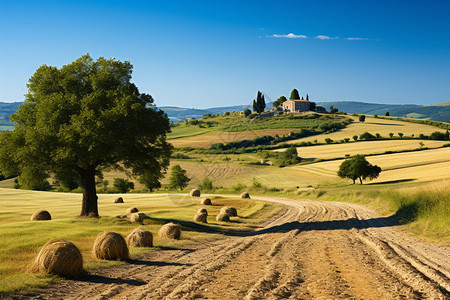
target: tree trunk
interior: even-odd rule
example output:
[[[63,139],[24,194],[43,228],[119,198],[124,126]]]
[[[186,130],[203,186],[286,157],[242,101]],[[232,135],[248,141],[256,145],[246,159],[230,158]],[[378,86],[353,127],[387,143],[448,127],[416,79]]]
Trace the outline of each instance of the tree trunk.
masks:
[[[362,180],[360,176],[359,178],[361,186],[362,184]]]
[[[80,216],[95,217],[99,217],[98,212],[98,198],[96,194],[95,175],[95,168],[91,168],[89,169],[80,171],[81,179],[81,186],[83,190],[82,207],[81,211]]]

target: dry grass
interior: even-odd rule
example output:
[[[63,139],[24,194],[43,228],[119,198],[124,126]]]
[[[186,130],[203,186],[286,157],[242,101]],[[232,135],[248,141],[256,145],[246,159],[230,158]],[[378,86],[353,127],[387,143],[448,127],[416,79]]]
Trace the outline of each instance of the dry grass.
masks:
[[[220,212],[222,213],[219,213],[216,217],[216,221],[221,222],[229,222],[230,220],[230,216],[228,214],[224,213]]]
[[[139,210],[135,207],[131,207],[127,209],[126,212],[127,215],[130,214],[139,212]]]
[[[145,231],[140,228],[137,228],[134,230],[127,236],[126,241],[128,246],[131,247],[153,247],[153,236],[151,232],[149,231]]]
[[[200,197],[201,193],[200,194],[200,190],[196,189],[192,189],[190,192],[191,197]]]
[[[159,236],[163,238],[170,239],[180,239],[181,237],[181,229],[180,225],[171,222],[162,226],[159,232]]]
[[[445,132],[445,130],[433,126],[420,124],[375,118],[370,117],[366,117],[366,121],[362,123],[358,121],[358,117],[348,116],[355,121],[342,130],[328,134],[325,134],[303,138],[296,140],[289,141],[288,143],[308,142],[308,141],[312,142],[316,141],[324,143],[326,138],[330,138],[334,140],[342,140],[345,138],[351,138],[355,135],[360,135],[365,132],[368,132],[374,135],[377,133],[384,137],[389,137],[389,133],[393,133],[397,138],[400,131],[405,136],[410,136],[413,134],[417,137],[421,134],[428,135],[435,131],[440,131]]]
[[[143,221],[146,230],[152,232],[154,236],[153,244],[157,247],[178,247],[192,240],[200,241],[217,238],[221,236],[199,230],[198,226],[191,226],[183,227],[183,240],[167,240],[158,237],[157,233],[161,225],[171,220],[175,222],[179,220],[187,224],[193,223],[192,217],[202,206],[199,200],[194,200],[187,194],[182,195],[154,194],[100,194],[98,199],[100,218],[77,218],[80,212],[82,195],[75,193],[63,193],[8,189],[0,189],[0,294],[44,284],[54,280],[54,278],[26,273],[27,266],[35,257],[41,247],[50,239],[59,238],[73,242],[80,250],[83,256],[86,269],[109,266],[119,263],[113,261],[97,260],[91,249],[98,233],[107,230],[119,233],[125,237],[136,228],[136,224],[128,221],[125,216],[121,218],[115,218],[116,215],[123,215],[127,207],[137,207],[148,216]],[[255,200],[210,197],[215,206],[208,206],[208,212],[215,216],[222,206],[234,206],[240,211],[241,222],[227,224],[219,223],[212,219],[203,226],[214,227],[223,227],[241,229],[250,229],[254,223],[263,220],[279,211],[280,206]],[[38,222],[30,221],[30,216],[44,206],[52,215],[52,221]],[[141,248],[134,248],[130,250],[132,256],[148,251]],[[114,199],[118,197],[126,197],[126,204],[114,204]]]
[[[226,214],[230,216],[231,217],[237,216],[237,212],[236,208],[232,207],[222,207],[220,211],[221,214]]]
[[[253,139],[262,136],[266,135],[275,136],[276,134],[283,135],[293,131],[298,131],[298,129],[270,129],[266,130],[255,130],[239,132],[227,132],[217,131],[207,132],[203,134],[199,135],[186,137],[182,138],[173,139],[169,139],[169,141],[174,147],[179,148],[187,147],[202,148],[209,148],[212,144],[217,143],[225,143],[232,142],[245,139]]]
[[[375,164],[381,167],[382,171],[378,179],[369,182],[376,183],[402,181],[418,181],[416,182],[430,181],[450,178],[450,148],[445,148],[413,152],[380,155],[367,157],[367,159],[371,164]],[[336,174],[339,167],[343,160],[332,161],[316,163],[309,165],[297,166],[292,168],[319,175],[326,177],[332,177],[337,178]]]
[[[201,204],[204,205],[212,205],[211,199],[209,198],[204,198],[201,200]]]
[[[124,238],[119,233],[111,232],[101,232],[97,237],[94,242],[93,251],[97,259],[114,260],[130,260],[129,251],[126,243]]]
[[[51,216],[49,212],[45,210],[40,210],[36,212],[31,216],[31,221],[51,220]]]
[[[205,223],[207,223],[207,215],[208,217],[207,213],[198,213],[194,216],[193,220],[196,222]]]
[[[242,193],[241,193],[240,197],[244,199],[250,199],[250,196],[248,192],[244,192]]]
[[[70,242],[60,239],[52,239],[45,244],[41,249],[35,259],[30,266],[29,270],[34,273],[53,274],[69,278],[78,278],[85,274],[83,267],[83,259],[81,253],[77,247]]]
[[[380,141],[365,141],[348,143],[310,146],[297,148],[299,156],[305,159],[327,159],[343,157],[348,154],[352,156],[356,154],[381,154],[387,151],[394,151],[411,150],[420,148],[420,142],[424,143],[424,147],[433,148],[437,148],[449,142],[447,141],[423,140],[382,140]],[[273,151],[281,152],[286,150],[285,149],[278,149]]]

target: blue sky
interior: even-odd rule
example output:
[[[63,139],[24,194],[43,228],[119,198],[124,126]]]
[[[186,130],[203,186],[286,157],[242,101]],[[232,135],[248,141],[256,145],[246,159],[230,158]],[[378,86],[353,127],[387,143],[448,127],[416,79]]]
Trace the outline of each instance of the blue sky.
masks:
[[[0,1],[0,102],[22,101],[28,79],[41,64],[61,67],[88,52],[95,58],[101,56],[130,61],[134,66],[133,80],[141,91],[153,95],[158,106],[168,105],[201,108],[250,103],[260,89],[270,99],[275,100],[282,95],[288,96],[292,88],[297,88],[303,96],[308,93],[312,101],[331,101],[350,100],[381,103],[416,104],[428,104],[450,101],[450,1],[443,0],[405,1],[390,0],[364,1],[358,0],[310,1],[103,1]]]

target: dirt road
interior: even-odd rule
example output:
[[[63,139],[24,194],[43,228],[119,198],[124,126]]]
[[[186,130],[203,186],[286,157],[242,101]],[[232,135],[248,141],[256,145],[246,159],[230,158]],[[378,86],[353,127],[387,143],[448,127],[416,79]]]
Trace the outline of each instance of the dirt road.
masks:
[[[259,231],[232,234],[217,241],[191,245],[181,249],[154,251],[126,265],[99,270],[82,281],[65,281],[24,298],[45,299],[261,299],[419,299],[425,298],[438,299],[450,299],[450,249],[421,242],[405,234],[388,218],[380,217],[369,209],[353,204],[265,197],[253,197],[259,199],[281,203],[286,207],[280,214],[267,222]]]

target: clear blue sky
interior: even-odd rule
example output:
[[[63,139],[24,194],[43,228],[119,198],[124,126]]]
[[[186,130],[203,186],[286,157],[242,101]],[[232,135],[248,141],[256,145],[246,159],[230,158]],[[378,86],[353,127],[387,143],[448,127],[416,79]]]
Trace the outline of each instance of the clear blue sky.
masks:
[[[357,100],[366,102],[427,104],[450,101],[450,0],[399,1],[394,0],[276,1],[92,1],[0,1],[0,102],[22,101],[28,79],[41,64],[61,67],[88,52],[95,58],[101,56],[130,61],[134,66],[133,80],[142,92],[152,94],[158,106],[167,105],[201,108],[250,103],[260,89],[273,100],[297,88],[303,96],[308,93],[312,101]]]

